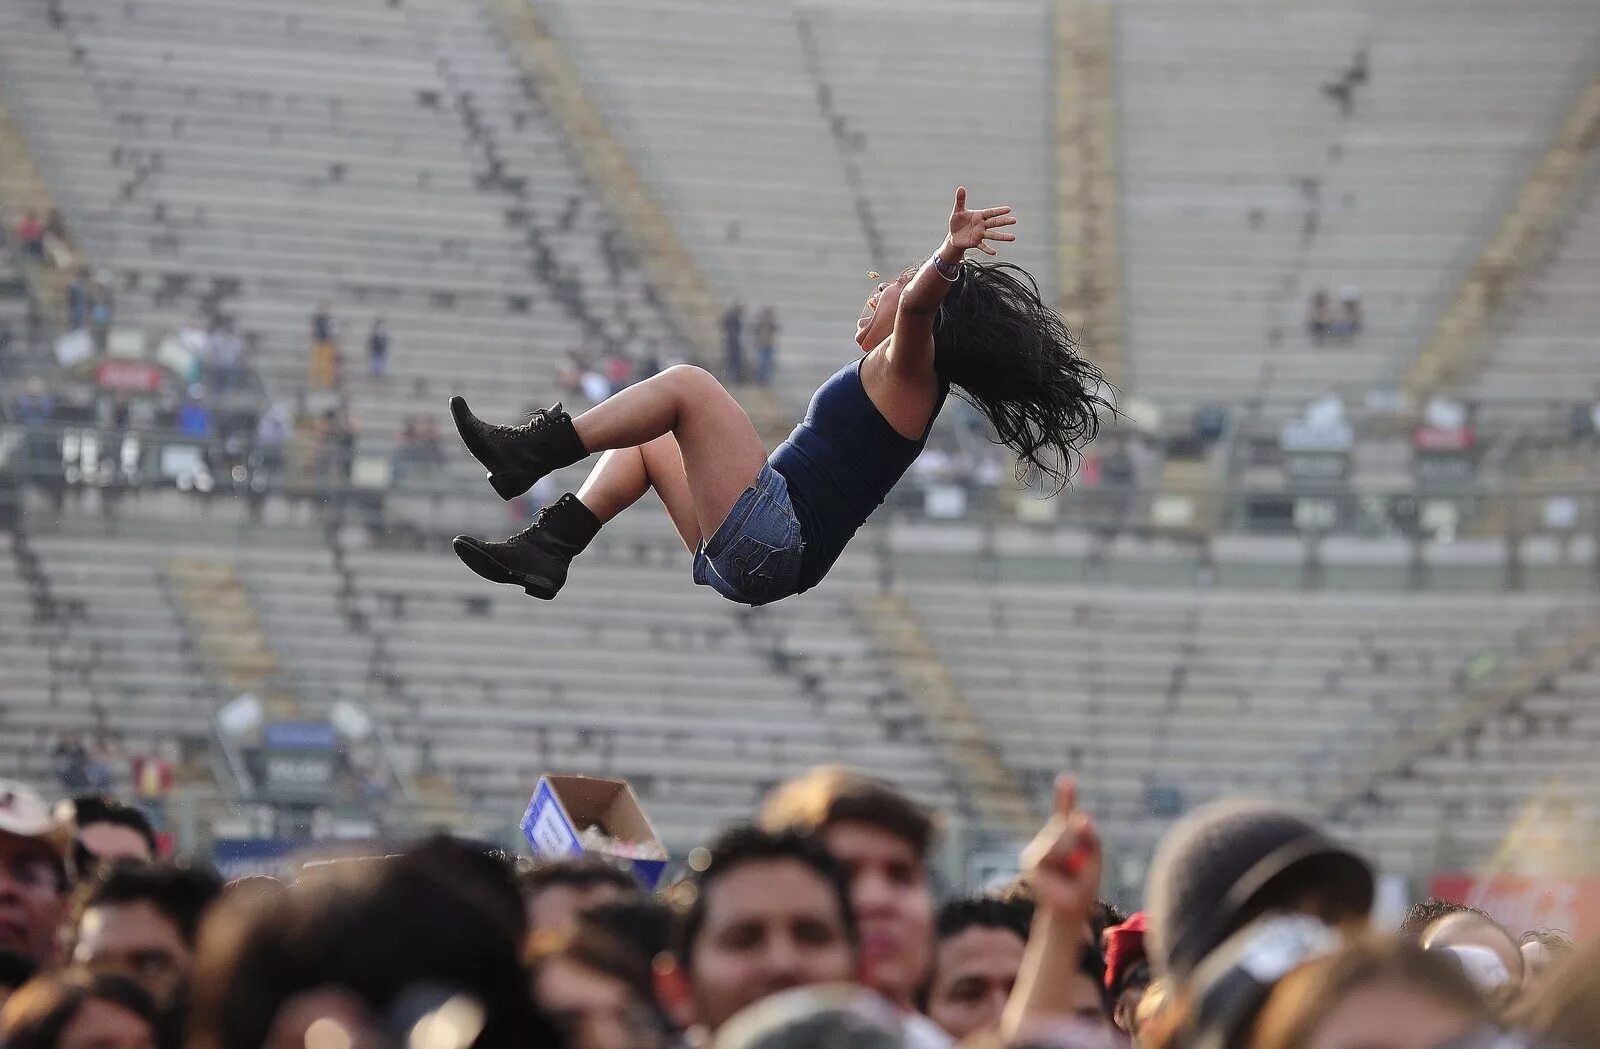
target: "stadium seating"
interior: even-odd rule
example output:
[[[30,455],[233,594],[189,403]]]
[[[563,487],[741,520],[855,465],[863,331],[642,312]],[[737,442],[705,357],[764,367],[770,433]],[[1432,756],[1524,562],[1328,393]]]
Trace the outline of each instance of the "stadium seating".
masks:
[[[509,415],[555,399],[555,371],[596,332],[666,358],[679,351],[634,267],[625,260],[613,284],[599,246],[607,220],[476,5],[441,2],[381,5],[354,2],[209,4],[200,0],[154,0],[111,8],[67,1],[61,28],[52,28],[44,5],[8,5],[0,15],[0,61],[34,132],[89,257],[118,281],[120,320],[160,329],[185,321],[209,295],[258,343],[261,368],[280,397],[304,387],[311,312],[322,301],[330,302],[341,332],[355,415],[368,449],[386,449],[406,414],[437,411],[450,391],[472,391],[487,414]],[[381,386],[363,381],[366,325],[385,315],[391,335],[390,381]],[[563,308],[553,288],[571,282],[582,306]],[[553,271],[541,275],[534,239],[547,251]]]
[[[925,581],[908,585],[912,602],[1004,754],[1039,793],[1060,768],[1079,774],[1088,804],[1118,831],[1120,846],[1150,845],[1174,810],[1223,793],[1246,793],[1320,804],[1331,786],[1360,770],[1396,738],[1430,724],[1450,703],[1463,669],[1475,654],[1532,650],[1551,639],[1568,609],[1591,606],[1550,596],[1311,594],[1265,591],[1180,592],[1109,587]],[[1422,826],[1405,810],[1390,813],[1386,834]]]
[[[1288,6],[1255,0],[1198,6],[1177,0],[1136,0],[1122,5],[1123,170],[1132,385],[1141,395],[1177,404],[1260,396],[1277,416],[1318,392],[1392,382],[1418,344],[1501,199],[1536,154],[1600,31],[1600,11],[1582,0],[1475,0],[1467,5],[1408,0],[1376,6],[1342,0]],[[1304,328],[1309,297],[1319,287],[1336,296],[1345,285],[1361,290],[1366,332],[1351,343],[1313,344]],[[1344,118],[1322,85],[1338,80],[1360,51],[1367,55],[1368,80],[1354,89],[1352,114]]]

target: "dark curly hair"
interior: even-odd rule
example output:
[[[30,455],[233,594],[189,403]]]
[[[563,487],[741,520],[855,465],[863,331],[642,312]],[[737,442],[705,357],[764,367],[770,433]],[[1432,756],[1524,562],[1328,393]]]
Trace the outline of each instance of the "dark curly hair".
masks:
[[[1018,481],[1024,480],[1033,469],[1063,488],[1075,472],[1079,451],[1097,435],[1100,409],[1116,410],[1102,390],[1111,390],[1097,366],[1081,354],[1064,321],[1042,301],[1034,277],[1014,264],[968,261],[942,303],[934,324],[935,372],[990,421],[999,442],[1018,453]]]

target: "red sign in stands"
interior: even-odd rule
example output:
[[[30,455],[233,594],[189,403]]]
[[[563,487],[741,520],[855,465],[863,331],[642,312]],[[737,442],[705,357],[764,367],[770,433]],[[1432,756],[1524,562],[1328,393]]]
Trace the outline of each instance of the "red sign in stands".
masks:
[[[101,388],[126,393],[155,393],[160,389],[164,374],[162,369],[155,365],[139,361],[107,360],[99,363],[96,369],[96,382]]]
[[[1467,873],[1448,873],[1433,876],[1430,887],[1432,895],[1454,902],[1466,904],[1486,911],[1516,936],[1530,930],[1545,928],[1559,929],[1579,940],[1600,938],[1600,878],[1571,876],[1476,875]]]
[[[1412,438],[1413,448],[1418,451],[1435,452],[1468,452],[1476,446],[1476,433],[1471,427],[1443,427],[1419,426],[1413,432]]]

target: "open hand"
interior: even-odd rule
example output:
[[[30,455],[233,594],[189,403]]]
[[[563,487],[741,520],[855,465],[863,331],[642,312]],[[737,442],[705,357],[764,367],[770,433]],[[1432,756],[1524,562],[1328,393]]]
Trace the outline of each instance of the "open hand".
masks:
[[[1091,817],[1077,807],[1076,786],[1071,776],[1061,775],[1056,782],[1052,816],[1022,853],[1022,865],[1036,894],[1038,908],[1076,923],[1086,920],[1095,905],[1101,881],[1103,859],[1102,848]]]
[[[957,187],[949,227],[949,241],[952,246],[962,252],[972,248],[977,248],[992,256],[998,254],[986,241],[1012,242],[1016,240],[1014,233],[994,232],[997,228],[1017,224],[1009,206],[1003,206],[971,211],[966,208],[966,188]]]

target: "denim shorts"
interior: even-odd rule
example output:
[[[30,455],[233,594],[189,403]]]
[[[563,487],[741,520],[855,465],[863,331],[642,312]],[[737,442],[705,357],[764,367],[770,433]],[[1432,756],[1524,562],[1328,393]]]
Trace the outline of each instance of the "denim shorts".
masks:
[[[765,463],[754,483],[741,495],[713,536],[702,543],[694,558],[693,576],[695,584],[708,585],[728,599],[751,606],[760,606],[796,593],[804,545],[784,477]]]

